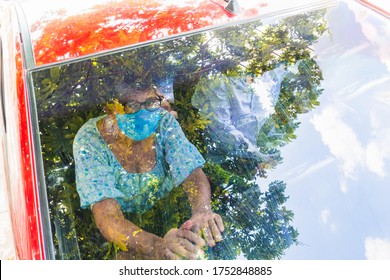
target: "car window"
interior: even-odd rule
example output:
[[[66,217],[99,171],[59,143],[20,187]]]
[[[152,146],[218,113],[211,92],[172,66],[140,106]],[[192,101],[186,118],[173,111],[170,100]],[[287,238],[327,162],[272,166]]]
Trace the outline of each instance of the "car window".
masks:
[[[191,206],[182,184],[193,170],[200,167],[206,176],[211,189],[211,209],[223,219],[224,229],[221,241],[214,246],[204,247],[202,258],[213,259],[278,259],[283,257],[289,248],[301,245],[300,230],[296,225],[289,189],[298,181],[308,187],[323,183],[302,180],[306,174],[339,159],[329,142],[324,139],[333,156],[321,155],[312,150],[299,154],[291,152],[297,141],[309,149],[315,134],[309,137],[302,134],[302,129],[311,123],[321,132],[322,117],[330,121],[337,121],[332,108],[324,107],[320,101],[324,94],[322,64],[315,47],[319,41],[331,40],[327,10],[317,10],[266,22],[257,20],[181,37],[37,71],[33,72],[33,79],[45,180],[56,259],[111,259],[140,257],[126,252],[126,245],[110,241],[98,227],[92,209],[102,200],[112,198],[118,202],[125,217],[142,230],[163,238],[172,228],[181,228],[191,217]],[[121,136],[124,145],[131,145],[132,149],[125,148],[103,133],[107,119],[115,122],[123,135],[155,133],[151,144],[139,152]],[[133,110],[147,114],[149,120],[139,128],[130,115],[135,114]],[[347,176],[353,167],[345,157],[345,164],[341,167]],[[143,88],[153,92],[144,98],[140,92]],[[158,120],[157,128],[153,126],[152,118]],[[136,237],[139,231],[132,231],[130,235]],[[152,145],[155,152],[147,152]]]

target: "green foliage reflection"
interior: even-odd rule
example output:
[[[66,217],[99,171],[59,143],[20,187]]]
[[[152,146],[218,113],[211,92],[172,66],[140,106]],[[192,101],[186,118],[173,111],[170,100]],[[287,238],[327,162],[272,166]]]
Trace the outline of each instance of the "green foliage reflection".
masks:
[[[72,149],[72,141],[77,131],[88,119],[103,114],[102,107],[114,98],[121,98],[116,89],[117,84],[138,81],[155,83],[164,79],[174,79],[175,101],[173,105],[179,116],[179,121],[189,140],[203,153],[207,151],[208,136],[205,130],[208,123],[190,103],[198,81],[202,77],[219,73],[230,76],[244,75],[248,73],[258,75],[274,68],[281,63],[287,66],[300,61],[298,72],[288,74],[282,82],[280,96],[273,115],[266,121],[257,137],[257,144],[263,152],[272,154],[275,161],[279,163],[282,159],[279,149],[296,138],[295,131],[299,124],[297,117],[319,105],[318,98],[322,91],[319,86],[322,79],[321,71],[312,56],[310,47],[327,29],[323,18],[325,11],[317,11],[285,19],[273,25],[263,25],[258,21],[182,38],[120,53],[91,59],[34,73],[35,96],[38,108],[39,125],[51,219],[57,259],[112,259],[118,249],[104,240],[94,224],[91,211],[80,209],[75,183]],[[215,259],[234,259],[241,255],[249,259],[271,259],[280,258],[288,247],[298,243],[298,232],[292,225],[293,213],[284,206],[288,198],[285,194],[286,184],[282,181],[274,181],[268,186],[262,186],[260,177],[255,174],[255,166],[262,162],[232,156],[226,163],[218,164],[208,161],[204,169],[212,185],[214,210],[225,218],[226,226],[224,240],[213,249],[208,251],[208,257]],[[170,228],[179,225],[190,216],[190,211],[182,191],[178,188],[143,215],[128,214],[128,218],[143,228],[161,236]]]

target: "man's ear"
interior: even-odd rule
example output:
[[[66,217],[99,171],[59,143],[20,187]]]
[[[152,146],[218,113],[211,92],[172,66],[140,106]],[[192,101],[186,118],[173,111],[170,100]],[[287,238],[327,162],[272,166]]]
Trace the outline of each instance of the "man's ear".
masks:
[[[175,119],[178,119],[178,113],[176,111],[172,110],[171,104],[165,99],[163,99],[161,105],[162,108],[169,112],[169,113],[175,117]]]
[[[115,99],[111,102],[106,104],[103,109],[104,112],[109,115],[114,114],[124,114],[125,112],[124,106],[116,99]]]

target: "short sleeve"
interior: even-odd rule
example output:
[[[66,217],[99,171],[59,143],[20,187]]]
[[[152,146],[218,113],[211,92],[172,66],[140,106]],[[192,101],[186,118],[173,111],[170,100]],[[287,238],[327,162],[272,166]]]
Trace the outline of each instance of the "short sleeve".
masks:
[[[115,188],[115,177],[112,170],[107,152],[107,145],[100,136],[96,126],[96,121],[94,122],[90,121],[83,126],[76,135],[73,146],[73,150],[75,162],[76,186],[80,199],[81,208],[85,208],[106,198],[111,198],[116,199],[125,196],[122,192]]]
[[[174,184],[178,186],[198,167],[203,167],[205,160],[195,146],[188,141],[181,128],[180,125],[171,114],[167,113],[162,116],[160,127],[160,131],[164,147],[165,159],[169,167],[169,171],[171,174]]]

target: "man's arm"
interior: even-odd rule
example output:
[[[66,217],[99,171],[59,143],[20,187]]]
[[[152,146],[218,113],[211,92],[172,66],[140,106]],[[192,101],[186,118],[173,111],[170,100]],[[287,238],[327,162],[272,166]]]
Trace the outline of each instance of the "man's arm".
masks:
[[[196,259],[198,255],[204,253],[200,248],[205,245],[204,241],[198,236],[189,230],[179,229],[172,229],[162,238],[143,230],[125,218],[117,201],[113,199],[105,199],[95,204],[92,209],[96,225],[107,240],[112,242],[117,245],[123,250],[129,250],[131,255],[138,259]]]
[[[209,246],[215,246],[215,243],[222,240],[222,232],[224,231],[224,227],[222,219],[218,214],[214,213],[211,208],[211,196],[210,185],[208,180],[202,169],[197,168],[190,174],[182,184],[183,188],[189,199],[192,210],[192,216],[190,220],[193,224],[191,229],[199,235],[203,235],[206,241]]]

